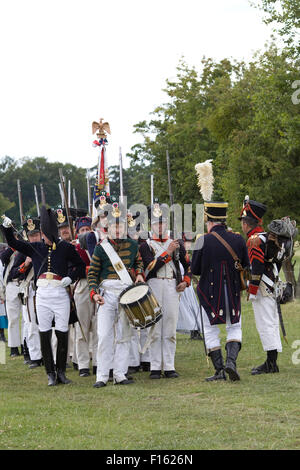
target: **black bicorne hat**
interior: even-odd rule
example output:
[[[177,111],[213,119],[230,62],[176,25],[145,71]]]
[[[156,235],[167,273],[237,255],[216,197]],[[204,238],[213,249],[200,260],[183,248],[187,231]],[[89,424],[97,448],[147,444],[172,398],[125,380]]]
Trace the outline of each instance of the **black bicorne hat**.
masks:
[[[241,220],[246,217],[250,217],[251,218],[260,224],[262,223],[262,219],[267,209],[267,206],[262,203],[252,200],[250,200],[246,195],[241,213],[239,219],[240,220]]]
[[[50,209],[46,209],[46,207],[42,205],[41,209],[40,222],[40,226],[41,230],[46,236],[50,241],[57,243],[59,237],[58,232],[57,220],[54,212]]]

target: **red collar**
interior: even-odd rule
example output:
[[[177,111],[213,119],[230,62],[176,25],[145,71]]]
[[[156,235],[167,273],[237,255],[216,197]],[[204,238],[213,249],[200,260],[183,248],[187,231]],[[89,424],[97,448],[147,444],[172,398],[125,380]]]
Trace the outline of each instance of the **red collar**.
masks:
[[[248,239],[249,238],[255,234],[257,233],[261,233],[265,231],[264,230],[263,227],[259,226],[256,227],[248,232],[247,235]]]
[[[163,238],[151,237],[151,240],[164,243],[165,242],[169,239],[168,235],[167,238]]]

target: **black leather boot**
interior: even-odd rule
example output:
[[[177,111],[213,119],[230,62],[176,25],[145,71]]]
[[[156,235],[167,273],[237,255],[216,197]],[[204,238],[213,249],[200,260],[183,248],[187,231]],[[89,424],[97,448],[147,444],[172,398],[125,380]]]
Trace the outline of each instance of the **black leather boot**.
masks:
[[[222,380],[226,380],[226,377],[224,369],[224,364],[221,349],[217,349],[210,352],[209,355],[210,356],[214,366],[215,370],[216,371],[214,375],[205,379],[205,380],[209,382],[211,381]]]
[[[57,379],[57,383],[66,384],[72,383],[69,379],[67,379],[65,375],[67,358],[68,346],[68,332],[62,332],[58,330],[54,330],[57,337],[57,348],[56,359]]]
[[[31,361],[29,351],[27,344],[26,339],[24,339],[23,349],[24,363],[25,364],[27,365],[31,363]]]
[[[231,341],[227,343],[225,348],[227,353],[225,369],[225,372],[228,373],[229,377],[231,381],[236,381],[240,380],[240,377],[236,369],[236,360],[239,352],[241,348],[241,343],[236,341]]]
[[[20,356],[19,350],[18,347],[11,347],[10,357],[15,357]]]
[[[2,327],[0,330],[0,341],[6,342],[5,333],[4,335],[4,330]]]
[[[260,375],[266,373],[275,373],[279,372],[279,369],[277,363],[277,357],[278,353],[277,350],[270,350],[272,351],[267,351],[267,358],[265,362],[261,365],[256,367],[251,370],[251,375]]]
[[[52,386],[56,385],[56,376],[54,363],[52,349],[51,340],[52,334],[52,330],[49,330],[45,332],[40,332],[41,352],[42,352],[43,360],[46,372],[48,376],[48,386]]]

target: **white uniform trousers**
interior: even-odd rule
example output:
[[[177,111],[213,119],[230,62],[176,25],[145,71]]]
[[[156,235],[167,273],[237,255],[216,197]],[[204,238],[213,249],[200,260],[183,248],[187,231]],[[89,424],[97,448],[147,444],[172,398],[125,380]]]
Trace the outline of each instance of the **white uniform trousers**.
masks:
[[[126,379],[126,375],[129,364],[129,351],[132,329],[126,316],[123,310],[119,311],[119,294],[128,286],[117,280],[104,280],[101,286],[105,288],[104,298],[105,304],[99,307],[97,311],[97,325],[98,337],[97,360],[97,381],[107,382],[109,378],[109,370],[113,369],[114,382],[120,382]]]
[[[18,347],[21,345],[20,326],[20,320],[22,309],[22,302],[18,296],[19,292],[19,286],[17,281],[12,281],[7,283],[6,290],[6,309],[8,320],[8,347]]]
[[[279,317],[278,314],[276,301],[274,297],[268,296],[263,296],[260,288],[259,288],[255,299],[251,300],[252,302],[257,330],[259,334],[264,351],[275,350],[281,353],[282,349],[282,345],[280,335]]]
[[[34,296],[35,292],[30,283],[28,294],[28,301],[27,305],[23,305],[24,332],[24,337],[25,337],[31,360],[41,360],[42,356],[40,344],[40,340],[39,329],[36,321],[36,317],[34,305]]]
[[[150,354],[151,370],[161,370],[168,371],[175,370],[176,335],[176,328],[178,319],[179,307],[179,294],[176,290],[176,279],[161,279],[155,278],[149,280],[148,283],[154,294],[157,300],[163,309],[163,314],[161,319],[156,323],[152,332],[151,331],[152,340],[150,346]]]
[[[208,317],[203,307],[202,308],[203,323],[204,329],[204,334],[206,347],[208,351],[217,349],[221,348],[221,343],[219,335],[220,335],[220,324],[216,325],[211,325],[209,321]],[[230,317],[227,313],[226,318],[226,341],[229,342],[234,341],[242,343],[242,330],[241,317],[238,323],[231,324]]]
[[[133,328],[132,333],[130,345],[129,365],[133,367],[138,367],[141,362],[150,362],[150,357],[149,348],[145,351],[144,355],[140,353],[140,348],[142,349],[146,342],[148,337],[149,328],[142,329],[138,330]]]
[[[77,284],[75,289],[74,296],[77,312],[77,316],[80,322],[76,322],[76,351],[78,366],[79,370],[84,369],[89,369],[90,357],[90,349],[92,349],[92,362],[93,366],[97,366],[97,345],[98,341],[97,330],[97,316],[95,310],[95,304],[90,299],[88,284],[87,279],[81,279]]]
[[[51,330],[53,318],[55,322],[55,330],[58,330],[62,332],[67,332],[69,328],[70,306],[70,299],[66,288],[60,286],[55,284],[51,284],[51,280],[47,285],[38,286],[36,297],[36,305],[39,327],[39,331],[43,332]]]

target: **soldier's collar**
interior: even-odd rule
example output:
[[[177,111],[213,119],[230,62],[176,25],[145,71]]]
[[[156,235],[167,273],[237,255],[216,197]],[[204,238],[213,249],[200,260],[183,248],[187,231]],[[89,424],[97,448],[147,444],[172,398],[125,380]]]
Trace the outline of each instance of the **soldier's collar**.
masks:
[[[258,226],[248,232],[247,235],[248,239],[249,238],[257,233],[261,233],[265,231],[264,230],[262,226]]]

